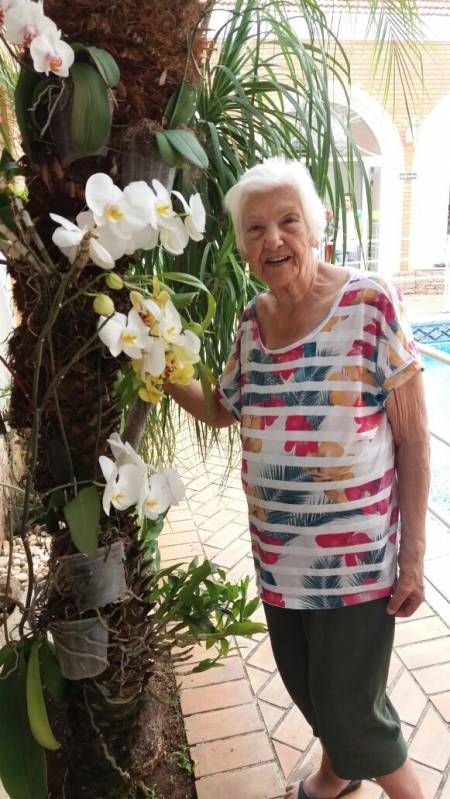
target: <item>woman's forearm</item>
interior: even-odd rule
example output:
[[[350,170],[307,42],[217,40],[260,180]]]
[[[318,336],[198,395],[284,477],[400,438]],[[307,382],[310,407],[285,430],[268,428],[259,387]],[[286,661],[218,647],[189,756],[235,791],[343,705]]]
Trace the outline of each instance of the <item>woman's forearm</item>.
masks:
[[[217,398],[213,394],[209,403],[204,394],[201,384],[199,380],[192,379],[187,385],[176,384],[172,383],[166,383],[164,387],[167,393],[185,410],[195,418],[214,427],[222,427],[229,426],[236,421],[232,415],[222,406]]]
[[[425,552],[425,537],[427,505],[430,481],[429,452],[429,433],[422,376],[420,373],[392,392],[387,404],[388,416],[392,427],[395,444],[395,459],[398,479],[401,522],[401,536],[399,556],[400,572],[415,573],[423,570],[423,560]]]

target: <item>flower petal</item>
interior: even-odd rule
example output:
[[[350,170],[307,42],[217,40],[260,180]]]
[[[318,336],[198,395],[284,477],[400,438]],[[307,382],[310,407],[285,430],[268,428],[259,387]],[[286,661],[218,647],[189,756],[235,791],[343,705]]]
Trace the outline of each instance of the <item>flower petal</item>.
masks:
[[[122,344],[121,339],[122,333],[126,326],[126,318],[124,314],[116,313],[110,317],[101,316],[99,322],[99,327],[98,334],[100,339],[108,348],[113,356],[116,357],[122,352]]]
[[[110,254],[95,238],[91,238],[89,244],[90,257],[95,264],[103,269],[109,270],[114,268],[115,262]]]
[[[58,214],[50,213],[49,215],[51,219],[60,225],[67,230],[78,231],[79,227],[70,220]],[[78,216],[77,219],[78,221]]]
[[[114,185],[110,176],[104,173],[95,173],[87,179],[85,190],[86,203],[96,216],[102,216],[105,206],[111,203]]]
[[[157,338],[150,337],[145,349],[142,361],[142,370],[144,374],[149,374],[155,377],[159,376],[164,372],[166,364],[165,359],[165,348],[163,342]]]
[[[174,218],[170,219],[170,226],[165,219],[164,221],[164,225],[160,230],[160,240],[163,247],[172,254],[177,255],[182,254],[189,240],[189,236],[181,219],[177,217]]]

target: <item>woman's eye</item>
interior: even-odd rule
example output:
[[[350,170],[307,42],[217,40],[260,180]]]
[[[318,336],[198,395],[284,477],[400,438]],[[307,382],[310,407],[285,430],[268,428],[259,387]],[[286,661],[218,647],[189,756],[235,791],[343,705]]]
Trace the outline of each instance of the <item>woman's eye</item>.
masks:
[[[252,225],[249,229],[250,232],[253,232],[258,231],[262,229],[262,226],[260,225]]]
[[[295,217],[289,217],[284,220],[284,224],[287,224],[292,223],[297,221]]]

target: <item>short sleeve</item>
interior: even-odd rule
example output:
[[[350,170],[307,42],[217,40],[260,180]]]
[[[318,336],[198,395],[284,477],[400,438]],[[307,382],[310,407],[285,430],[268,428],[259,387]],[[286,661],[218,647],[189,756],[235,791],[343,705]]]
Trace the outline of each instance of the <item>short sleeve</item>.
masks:
[[[404,383],[423,368],[406,312],[406,304],[400,289],[384,280],[379,280],[380,286],[378,295],[374,303],[380,313],[380,338],[378,343],[377,362],[377,375],[378,381],[383,391],[385,401],[393,389],[398,387]]]
[[[215,390],[215,395],[228,412],[231,413],[239,422],[241,417],[241,356],[242,334],[242,327],[240,323],[234,339],[229,357]]]

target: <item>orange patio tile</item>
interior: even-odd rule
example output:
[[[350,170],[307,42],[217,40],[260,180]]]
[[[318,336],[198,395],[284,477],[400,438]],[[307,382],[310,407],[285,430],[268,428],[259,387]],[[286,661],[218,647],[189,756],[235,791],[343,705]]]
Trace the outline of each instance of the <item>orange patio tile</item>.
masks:
[[[302,753],[298,750],[274,740],[273,744],[284,775],[287,779],[292,772]]]
[[[261,670],[250,666],[246,664],[246,669],[247,675],[249,679],[253,690],[255,694],[259,691],[263,684],[267,681],[268,677],[267,672]]]
[[[216,773],[219,766],[221,772],[229,771],[238,768],[266,762],[273,759],[273,752],[265,732],[255,732],[195,745],[191,750],[191,756],[193,760],[195,774],[197,778]]]
[[[215,533],[221,530],[235,519],[237,515],[235,511],[222,509],[215,513],[209,518],[204,519],[202,523],[202,527]]]
[[[254,699],[247,680],[239,680],[217,685],[207,686],[196,688],[187,689],[180,692],[180,702],[183,715],[189,715],[205,711],[249,703]]]
[[[196,784],[197,794],[197,799],[241,799],[276,799],[284,794],[284,782],[279,772],[278,765],[274,762],[229,772],[216,774],[199,779]]]
[[[197,687],[245,678],[245,672],[241,658],[230,656],[223,661],[223,665],[206,670],[198,673],[181,675],[177,676],[177,683],[179,687],[184,689]]]
[[[211,740],[225,738],[232,736],[264,729],[264,723],[259,715],[256,703],[245,705],[245,713],[240,706],[205,712],[187,717],[185,721],[186,735],[190,745]]]

